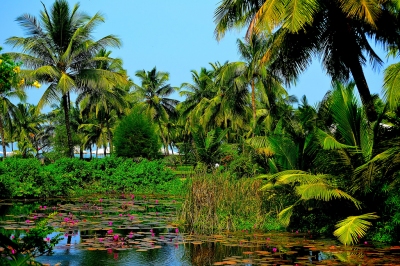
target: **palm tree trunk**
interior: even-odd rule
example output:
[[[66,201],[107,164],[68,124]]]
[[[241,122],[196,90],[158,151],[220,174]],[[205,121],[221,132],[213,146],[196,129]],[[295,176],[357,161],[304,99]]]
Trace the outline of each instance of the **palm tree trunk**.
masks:
[[[251,84],[251,90],[252,88],[251,95],[252,104],[253,118],[253,134],[252,134],[254,138],[255,129],[256,125],[256,111],[255,94],[255,88],[254,79],[252,79]]]
[[[345,65],[349,68],[355,82],[362,102],[366,112],[367,118],[370,122],[377,120],[377,113],[375,109],[373,101],[360,61],[358,54],[359,46],[355,36],[357,35],[346,23],[342,26],[345,27],[344,31],[346,34],[345,38],[346,48],[342,52],[344,56],[344,61]]]
[[[164,151],[166,156],[170,155],[169,154],[169,151],[168,144],[163,132],[161,127],[161,123],[159,123],[159,125],[161,137],[163,141],[163,146],[164,144],[165,151]]]
[[[92,146],[91,144],[89,149],[90,155],[90,161],[92,158]]]
[[[68,107],[69,110],[71,107],[70,93],[68,91],[67,93]]]
[[[377,113],[374,104],[372,96],[371,96],[369,88],[361,65],[358,60],[349,60],[348,66],[349,66],[351,72],[355,82],[362,102],[366,112],[367,117],[370,122],[375,121],[376,121],[377,117]]]
[[[62,97],[63,109],[64,109],[65,121],[67,136],[68,147],[69,153],[69,157],[72,158],[74,157],[74,153],[73,146],[72,138],[70,126],[69,112],[68,99],[67,94],[64,94]]]
[[[81,145],[80,148],[80,160],[83,160],[83,149]]]
[[[98,146],[96,144],[96,158],[98,158]]]
[[[0,131],[2,143],[3,154],[3,158],[6,158],[6,147],[5,136],[3,124],[3,118],[4,117],[0,116]]]
[[[113,153],[112,140],[111,134],[111,130],[110,129],[108,120],[106,121],[107,131],[108,137],[110,149],[110,157]]]

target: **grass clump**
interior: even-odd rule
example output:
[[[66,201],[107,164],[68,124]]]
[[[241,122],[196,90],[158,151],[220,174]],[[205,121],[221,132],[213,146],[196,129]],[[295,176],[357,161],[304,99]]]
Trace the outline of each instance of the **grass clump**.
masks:
[[[227,173],[217,172],[212,173],[200,172],[196,172],[188,181],[188,191],[182,207],[180,218],[187,227],[187,231],[199,234],[212,234],[219,233],[223,231],[256,230],[262,229],[277,230],[282,229],[275,217],[268,214],[268,211],[263,204],[264,200],[263,192],[259,190],[262,184],[262,180],[251,178],[236,179]]]

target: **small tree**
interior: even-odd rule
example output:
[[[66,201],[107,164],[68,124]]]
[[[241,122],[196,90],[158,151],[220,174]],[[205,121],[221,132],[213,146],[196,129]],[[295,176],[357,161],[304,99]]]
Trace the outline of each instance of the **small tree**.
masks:
[[[150,159],[157,157],[161,146],[154,126],[146,115],[135,108],[131,113],[122,120],[116,129],[114,135],[115,156],[128,157],[142,157]]]

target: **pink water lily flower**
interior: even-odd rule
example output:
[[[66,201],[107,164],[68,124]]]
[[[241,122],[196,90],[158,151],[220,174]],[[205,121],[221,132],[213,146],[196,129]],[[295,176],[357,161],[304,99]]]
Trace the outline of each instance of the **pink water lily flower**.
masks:
[[[111,229],[107,231],[107,234],[112,234],[113,232],[113,230]]]
[[[110,226],[112,226],[113,222],[111,221],[109,221],[108,224]]]

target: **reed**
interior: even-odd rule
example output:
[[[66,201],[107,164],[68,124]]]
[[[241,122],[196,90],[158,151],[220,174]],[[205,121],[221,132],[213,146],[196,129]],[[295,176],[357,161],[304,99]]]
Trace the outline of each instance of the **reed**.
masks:
[[[262,184],[262,180],[251,178],[235,179],[227,173],[222,173],[218,172],[208,173],[203,170],[192,175],[188,183],[188,190],[181,211],[180,217],[189,232],[200,234],[214,234],[226,231],[251,230],[263,229],[269,227],[265,224],[277,221],[268,214],[268,210],[265,208],[263,192],[259,190]]]

